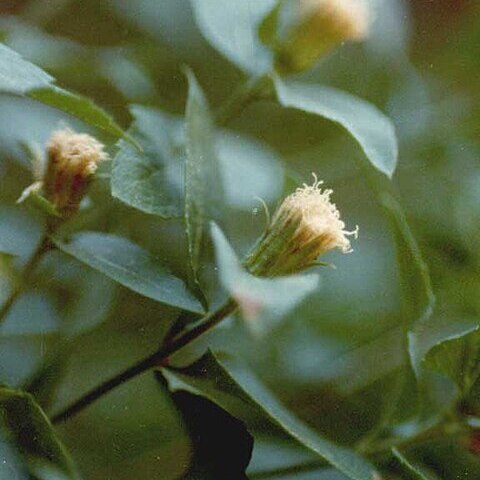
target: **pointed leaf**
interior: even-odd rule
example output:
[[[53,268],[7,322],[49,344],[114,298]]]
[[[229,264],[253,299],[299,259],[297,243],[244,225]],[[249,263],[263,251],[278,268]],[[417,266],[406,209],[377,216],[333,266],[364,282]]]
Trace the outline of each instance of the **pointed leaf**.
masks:
[[[192,6],[199,29],[210,44],[241,69],[251,73],[260,73],[270,69],[272,64],[271,53],[260,41],[258,30],[263,19],[274,6],[277,0],[247,0],[226,2],[222,0],[191,0]]]
[[[282,430],[290,437],[308,449],[326,460],[350,478],[356,480],[374,480],[375,472],[372,466],[352,451],[336,445],[323,437],[298,419],[277,401],[274,397],[258,380],[253,374],[231,358],[219,358],[209,352],[191,366],[181,369],[164,371],[172,390],[187,390],[194,394],[201,395],[216,403],[231,414],[237,416],[243,412],[245,408],[253,409],[257,413]],[[247,427],[252,428],[248,422]]]
[[[462,392],[466,394],[474,384],[480,375],[480,325],[477,323],[473,325],[457,325],[455,330],[451,329],[450,335],[443,336],[442,340],[431,348],[426,355],[423,361],[423,366],[430,369],[444,374],[453,380]]]
[[[390,218],[397,250],[397,256],[399,267],[400,279],[407,306],[405,314],[405,327],[410,327],[416,323],[420,323],[428,318],[432,314],[435,303],[435,298],[432,287],[428,267],[423,259],[422,254],[414,236],[408,224],[406,217],[399,204],[392,195],[385,193],[381,197],[382,204]]]
[[[34,89],[48,87],[55,79],[38,67],[23,59],[19,54],[0,43],[0,92],[9,93],[19,95],[23,95]]]
[[[170,305],[189,311],[201,313],[202,309],[198,301],[186,288],[183,282],[165,269],[159,260],[137,245],[124,238],[113,235],[93,232],[83,232],[75,235],[67,242],[55,238],[55,243],[61,250],[109,277],[124,286],[140,294],[165,304]]]
[[[68,91],[53,85],[48,88],[33,90],[29,91],[28,96],[50,106],[66,112],[95,127],[115,137],[123,137],[138,148],[136,142],[130,137],[123,130],[106,111],[99,107],[88,98],[81,95],[72,93]]]
[[[183,122],[180,117],[172,116],[160,110],[137,105],[133,105],[130,109],[135,120],[128,132],[141,145],[142,151],[121,139],[117,145],[119,150],[113,161],[111,181],[112,195],[128,205],[147,213],[167,218],[181,217],[184,211],[185,135]],[[283,171],[274,153],[264,144],[251,138],[227,131],[218,131],[215,140],[215,144],[221,169],[221,177],[225,187],[226,202],[234,208],[249,210],[258,206],[258,196],[268,202],[276,200],[282,189]]]
[[[215,245],[217,262],[221,281],[224,287],[228,292],[238,303],[241,311],[246,319],[251,321],[250,325],[262,333],[277,320],[285,315],[318,287],[319,276],[315,274],[303,275],[292,275],[287,277],[269,278],[258,278],[247,272],[241,265],[235,253],[217,224],[212,224],[211,229],[212,237]]]
[[[412,364],[416,374],[420,375],[420,363],[423,357],[418,346],[419,341],[415,338],[417,332],[421,331],[433,312],[435,300],[427,265],[424,261],[419,247],[412,233],[405,216],[399,204],[391,194],[383,193],[381,200],[383,205],[390,218],[397,249],[397,255],[400,279],[404,298],[404,330],[408,331],[409,352]]]
[[[83,96],[74,94],[60,88],[54,84],[55,79],[35,65],[25,60],[17,53],[4,45],[0,43],[0,92],[29,97],[78,117],[85,122],[98,128],[116,137],[126,137],[121,127],[105,111]]]
[[[188,70],[187,75],[189,86],[185,120],[186,124],[185,208],[185,217],[191,263],[195,279],[197,279],[205,230],[210,220],[219,217],[219,213],[224,202],[223,188],[219,164],[214,145],[214,128],[207,101],[192,72]]]
[[[49,480],[53,478],[64,480],[75,480],[79,478],[72,461],[57,437],[50,422],[45,414],[35,401],[32,396],[24,392],[6,387],[0,387],[0,449],[3,460],[0,468],[1,478],[20,478],[24,480],[32,478],[40,480]],[[5,458],[5,449],[8,453]]]
[[[397,163],[398,151],[397,141],[393,125],[389,119],[374,106],[358,98],[340,90],[316,84],[309,84],[291,81],[285,81],[275,76],[273,80],[279,102],[285,107],[294,108],[305,112],[323,117],[338,123],[348,130],[361,146],[367,157],[376,168],[391,178],[393,174]]]
[[[183,138],[178,138],[181,133],[182,127],[180,120],[170,116],[158,110],[135,105],[131,107],[131,112],[135,120],[128,132],[141,144],[142,150],[136,148],[122,139],[118,144],[119,150],[113,161],[111,183],[112,195],[127,204],[144,212],[165,218],[180,217],[183,212],[183,173],[184,153]]]

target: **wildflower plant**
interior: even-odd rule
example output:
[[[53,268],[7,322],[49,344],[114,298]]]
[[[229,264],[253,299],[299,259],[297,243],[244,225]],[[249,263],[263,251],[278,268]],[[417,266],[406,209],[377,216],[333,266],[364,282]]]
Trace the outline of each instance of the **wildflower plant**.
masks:
[[[457,478],[455,471],[479,472],[475,440],[478,436],[479,335],[475,318],[452,322],[434,312],[435,299],[428,269],[391,183],[398,159],[398,140],[392,121],[377,106],[319,80],[335,61],[351,76],[375,65],[353,66],[355,55],[369,60],[371,45],[392,5],[364,0],[196,0],[155,4],[140,1],[92,6],[91,36],[63,38],[55,7],[45,12],[46,31],[32,25],[40,14],[39,2],[32,2],[30,14],[0,19],[0,127],[2,190],[0,194],[0,404],[0,478],[69,479],[132,478],[193,479],[299,478],[311,471],[315,478],[365,480],[408,478]],[[381,216],[389,226],[398,257],[386,256],[372,226]],[[126,34],[116,47],[91,46],[96,36]],[[396,51],[396,65],[407,79],[415,76],[405,52]],[[371,306],[357,293],[371,288],[373,269],[380,276]],[[200,38],[197,49],[182,42],[195,37],[181,31],[188,19]],[[446,467],[438,457],[453,450],[457,458]],[[73,2],[63,7],[73,20],[79,14]],[[348,137],[326,127],[327,121],[341,127]],[[151,32],[162,24],[162,42]],[[361,318],[365,311],[374,312],[372,322]],[[343,154],[329,162],[339,145]],[[291,159],[289,152],[297,144],[302,145]],[[80,86],[92,99],[74,92]],[[368,216],[357,206],[368,204]]]

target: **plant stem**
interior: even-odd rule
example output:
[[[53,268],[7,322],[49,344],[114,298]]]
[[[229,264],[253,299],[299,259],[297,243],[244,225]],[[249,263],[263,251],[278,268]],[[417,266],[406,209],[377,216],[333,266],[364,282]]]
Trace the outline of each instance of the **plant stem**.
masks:
[[[234,91],[232,95],[217,111],[215,115],[215,123],[219,126],[228,124],[231,120],[242,112],[250,104],[263,98],[268,98],[270,94],[271,82],[269,74],[265,74],[251,78],[250,80],[242,84],[238,89]]]
[[[17,299],[23,292],[25,288],[29,283],[33,273],[45,253],[52,249],[52,244],[47,231],[42,237],[38,245],[23,269],[19,279],[17,280],[16,285],[3,305],[0,310],[0,324],[3,322]]]
[[[169,358],[183,348],[214,327],[236,310],[237,306],[235,300],[229,299],[222,307],[204,317],[199,324],[165,345],[155,352],[134,364],[115,376],[105,381],[85,394],[62,411],[52,417],[52,423],[57,424],[63,422],[72,417],[90,405],[97,400],[125,382],[155,367],[165,365]]]
[[[165,364],[169,357],[176,353],[184,347],[215,326],[230,314],[234,312],[237,307],[236,301],[230,299],[227,303],[214,312],[204,317],[197,326],[162,346],[159,350],[139,361],[119,374],[107,380],[88,392],[65,409],[52,417],[52,423],[60,423],[72,417],[94,402],[120,385],[133,378],[157,366]],[[270,96],[271,82],[269,73],[252,78],[243,84],[236,90],[225,104],[220,107],[215,116],[215,124],[220,125],[225,125],[249,105],[260,99]]]

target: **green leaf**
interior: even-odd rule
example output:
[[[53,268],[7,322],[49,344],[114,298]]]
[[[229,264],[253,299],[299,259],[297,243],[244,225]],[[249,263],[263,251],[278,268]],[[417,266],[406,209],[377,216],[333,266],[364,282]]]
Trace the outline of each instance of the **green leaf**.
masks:
[[[263,417],[273,426],[281,429],[291,438],[308,449],[326,460],[332,465],[352,479],[357,480],[374,480],[375,470],[369,463],[347,448],[341,447],[324,438],[298,419],[278,402],[274,397],[258,380],[253,374],[231,358],[218,358],[213,353],[209,352],[191,366],[181,369],[165,370],[165,374],[172,390],[185,390],[197,395],[203,395],[211,401],[216,403],[231,414],[238,417],[246,408],[252,410]],[[248,429],[254,430],[256,422],[247,420]]]
[[[432,314],[435,304],[435,297],[432,287],[429,272],[418,245],[411,231],[406,218],[400,206],[393,196],[384,192],[381,196],[381,202],[390,218],[397,250],[397,257],[401,286],[403,290],[404,303],[403,324],[404,330],[408,331],[408,345],[411,361],[417,377],[420,373],[420,363],[423,357],[418,348],[418,341],[415,337],[417,331],[421,330]]]
[[[35,401],[32,396],[24,392],[6,387],[0,387],[0,449],[3,459],[0,469],[0,478],[13,478],[47,480],[55,479],[64,480],[74,480],[79,478],[72,461],[57,437],[50,422],[45,414]],[[5,459],[5,449],[9,453]],[[12,477],[12,472],[17,474]]]
[[[227,479],[246,480],[245,470],[249,463],[253,447],[253,439],[242,422],[214,403],[202,396],[196,395],[186,391],[178,391],[171,394],[172,400],[181,413],[193,445],[193,458],[188,472],[184,479],[199,479],[206,480]]]
[[[8,93],[18,95],[26,95],[30,90],[48,87],[55,79],[38,67],[23,59],[19,54],[0,43],[0,92]]]
[[[329,119],[343,126],[358,142],[369,160],[376,168],[391,178],[397,165],[398,147],[394,128],[390,120],[374,106],[358,98],[340,90],[316,84],[308,84],[291,81],[285,81],[275,76],[273,80],[279,102],[285,107],[293,108]]]
[[[85,97],[71,93],[54,85],[54,78],[35,65],[25,60],[17,53],[0,43],[0,93],[7,93],[22,96],[26,96],[66,112],[77,117],[85,122],[98,128],[116,137],[127,137],[121,127],[102,109]]]
[[[272,64],[271,52],[260,41],[258,30],[263,19],[274,6],[277,0],[247,0],[226,2],[222,0],[191,0],[192,6],[197,24],[203,35],[211,45],[241,69],[250,73],[261,73],[270,69]]]
[[[386,192],[381,195],[381,201],[390,219],[397,250],[397,259],[399,266],[400,279],[406,304],[405,318],[405,327],[411,327],[416,323],[420,323],[426,320],[432,314],[435,303],[435,298],[432,287],[428,267],[423,259],[420,249],[400,205],[394,197]]]
[[[261,333],[263,333],[302,301],[318,287],[319,279],[318,274],[300,275],[294,275],[276,278],[261,278],[253,276],[244,269],[220,228],[214,222],[211,227],[211,233],[215,246],[217,263],[221,282],[230,295],[236,300],[243,315],[249,322],[249,326]]]
[[[111,183],[112,195],[127,204],[144,212],[167,218],[182,217],[184,209],[185,143],[185,134],[181,117],[175,117],[156,109],[133,105],[130,109],[135,121],[129,132],[142,147],[142,152],[121,139],[117,145],[119,150],[113,161]],[[221,169],[222,179],[225,186],[226,203],[234,208],[243,209],[251,209],[258,205],[258,196],[268,202],[276,200],[282,191],[283,171],[274,153],[259,141],[227,131],[221,131],[216,134],[215,144]]]
[[[56,244],[60,249],[124,286],[142,295],[168,305],[174,306],[192,312],[201,313],[202,309],[198,301],[186,288],[183,282],[165,269],[159,260],[140,247],[126,239],[114,235],[92,232],[83,232],[73,236],[68,243],[54,238]]]
[[[203,241],[208,222],[219,217],[224,203],[223,185],[221,177],[219,163],[214,146],[214,128],[207,101],[192,72],[187,70],[187,75],[189,86],[185,120],[186,124],[186,154],[185,177],[185,217],[190,259],[194,276],[197,282]]]
[[[158,215],[164,218],[180,217],[183,212],[183,186],[181,182],[183,175],[184,153],[183,138],[178,138],[181,134],[182,126],[180,120],[155,109],[135,105],[130,108],[135,121],[129,132],[143,146],[141,151],[135,148],[130,144],[123,140],[118,143],[119,150],[113,161],[111,183],[112,195],[125,203],[146,213]]]
[[[423,361],[422,365],[429,369],[437,371],[447,376],[453,380],[465,395],[471,388],[480,375],[480,325],[477,323],[473,325],[455,324],[455,331],[452,327],[449,336],[443,331],[442,340],[431,348],[426,355]]]
[[[54,399],[58,387],[62,380],[67,369],[67,361],[71,351],[71,344],[65,343],[44,359],[40,366],[24,383],[22,388],[34,396],[39,405],[47,411],[50,407]]]
[[[282,193],[283,178],[284,174],[282,167],[275,154],[264,144],[252,138],[240,135],[236,132],[220,131],[216,139],[216,145],[223,176],[225,199],[231,207],[239,209],[250,210],[260,205],[259,198],[266,202],[276,201]]]
[[[437,476],[426,470],[426,468],[422,465],[410,458],[406,457],[404,453],[400,452],[397,448],[393,448],[392,451],[393,454],[399,461],[404,468],[413,475],[413,477],[419,480],[440,480]]]
[[[69,92],[56,86],[51,86],[48,88],[33,90],[29,92],[28,96],[34,99],[75,116],[85,122],[98,128],[115,137],[124,137],[131,143],[139,148],[137,143],[128,135],[124,131],[114,120],[111,116],[89,99],[87,97]]]
[[[50,298],[43,292],[31,292],[27,291],[15,301],[5,318],[0,327],[0,335],[7,337],[34,336],[45,337],[58,331],[60,322],[59,316]]]

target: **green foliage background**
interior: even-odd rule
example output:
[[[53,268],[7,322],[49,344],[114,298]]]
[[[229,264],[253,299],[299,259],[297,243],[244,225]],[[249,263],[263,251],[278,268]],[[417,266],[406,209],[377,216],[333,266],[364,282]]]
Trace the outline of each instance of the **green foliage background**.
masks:
[[[0,478],[8,479],[13,467],[20,479],[112,479],[241,478],[253,443],[253,456],[246,471],[249,479],[371,479],[371,467],[352,455],[355,449],[388,479],[431,479],[480,478],[479,450],[472,453],[479,413],[480,206],[478,53],[480,9],[472,2],[377,0],[372,36],[361,45],[344,45],[322,61],[318,68],[293,79],[316,87],[306,106],[296,103],[291,84],[276,83],[279,101],[261,100],[247,107],[218,130],[207,116],[225,103],[237,86],[264,64],[262,45],[252,45],[247,19],[235,9],[248,10],[249,1],[183,0],[12,0],[0,3],[0,37],[5,45],[56,79],[0,50],[0,237],[0,303],[4,300],[42,232],[42,215],[14,202],[32,181],[28,151],[36,145],[42,147],[52,130],[63,124],[92,133],[105,142],[114,161],[102,167],[83,211],[65,227],[57,242],[59,249],[45,256],[29,287],[0,327],[0,383],[31,392],[36,401],[9,387],[0,392],[2,419],[0,437]],[[264,334],[236,317],[174,358],[175,366],[187,366],[209,347],[214,351],[186,370],[148,373],[128,382],[54,430],[37,404],[50,416],[94,386],[158,348],[170,331],[196,319],[206,301],[218,306],[233,280],[215,261],[212,247],[203,252],[192,279],[188,251],[196,258],[195,238],[211,236],[198,217],[215,218],[240,258],[263,231],[265,220],[259,196],[274,210],[280,198],[311,178],[313,171],[335,191],[334,198],[348,227],[361,226],[352,255],[333,253],[324,258],[337,269],[321,269],[319,286],[265,285]],[[311,98],[333,98],[330,86],[369,101],[393,120],[399,144],[399,157],[394,174],[394,148],[387,124],[377,124],[381,145],[374,153],[365,146],[374,134],[356,130],[361,123],[376,130],[369,112],[340,120],[347,130],[327,119],[338,120],[321,101],[316,106]],[[15,432],[16,427],[39,433],[40,448]],[[196,218],[185,234],[184,209]],[[218,231],[215,245],[231,254]],[[188,170],[188,163],[202,161],[201,171]],[[274,2],[264,1],[265,13]],[[187,184],[182,183],[185,161]]]

